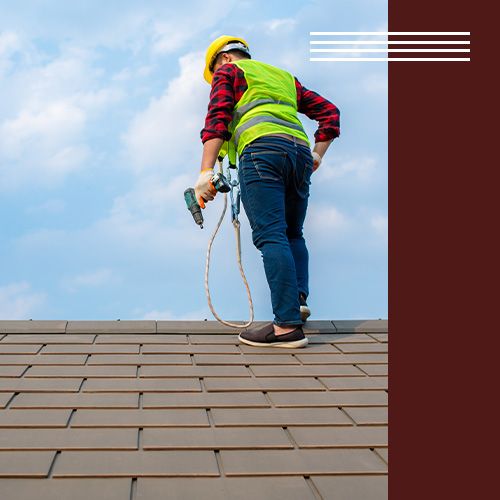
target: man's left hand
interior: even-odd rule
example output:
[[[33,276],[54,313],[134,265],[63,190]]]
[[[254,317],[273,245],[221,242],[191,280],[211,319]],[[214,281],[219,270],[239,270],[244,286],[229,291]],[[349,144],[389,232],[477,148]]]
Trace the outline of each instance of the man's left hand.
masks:
[[[216,191],[211,181],[213,174],[213,169],[206,169],[201,172],[197,181],[195,185],[195,195],[198,202],[203,209],[206,202],[213,200],[216,194]]]

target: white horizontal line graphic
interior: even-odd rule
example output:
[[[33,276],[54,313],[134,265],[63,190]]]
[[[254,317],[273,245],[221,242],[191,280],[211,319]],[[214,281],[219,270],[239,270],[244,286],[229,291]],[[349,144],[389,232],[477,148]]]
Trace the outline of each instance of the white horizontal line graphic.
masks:
[[[352,40],[348,41],[342,40],[337,40],[333,41],[310,41],[310,44],[319,45],[337,45],[335,44],[344,45],[374,45],[387,44],[391,45],[402,44],[406,45],[415,44],[421,45],[425,44],[432,45],[445,44],[449,44],[470,45],[470,41],[442,41],[444,40],[436,41],[400,41],[402,40],[394,41],[390,40],[380,41],[364,41]]]
[[[310,58],[310,61],[315,62],[323,61],[334,62],[342,62],[346,61],[353,62],[382,62],[413,61],[463,61],[470,61],[470,58],[408,58],[394,58],[396,57],[388,58],[365,58],[345,57],[340,58]]]
[[[375,36],[388,36],[393,35],[402,36],[407,35],[440,36],[469,36],[471,32],[310,32],[310,36],[323,35],[329,36],[340,35],[352,35]]]
[[[322,48],[318,49],[310,49],[310,52],[315,53],[389,53],[393,52],[402,53],[447,53],[470,53],[470,49],[382,49],[363,49],[359,48],[339,49]]]

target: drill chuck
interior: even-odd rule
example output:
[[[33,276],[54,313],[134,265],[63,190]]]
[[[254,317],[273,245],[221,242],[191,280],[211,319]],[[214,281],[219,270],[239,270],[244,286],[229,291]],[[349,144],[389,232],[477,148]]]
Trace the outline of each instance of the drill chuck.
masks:
[[[199,225],[202,230],[203,224],[204,221],[200,206],[196,199],[195,193],[193,188],[189,188],[184,191],[184,198],[188,209],[191,213],[195,222],[195,223]]]
[[[216,173],[212,178],[211,182],[214,187],[216,191],[224,193],[230,192],[231,188],[231,187],[226,178],[222,173]]]

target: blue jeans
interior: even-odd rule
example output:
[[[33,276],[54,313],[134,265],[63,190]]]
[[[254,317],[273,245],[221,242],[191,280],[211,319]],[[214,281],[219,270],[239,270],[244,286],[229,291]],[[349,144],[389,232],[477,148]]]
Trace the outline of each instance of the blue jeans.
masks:
[[[253,243],[261,251],[266,276],[270,290],[275,324],[280,326],[297,325],[302,324],[300,315],[299,292],[308,297],[308,252],[303,235],[303,225],[306,215],[313,162],[310,149],[285,138],[264,136],[247,145],[239,159],[239,176],[242,202],[251,226]]]

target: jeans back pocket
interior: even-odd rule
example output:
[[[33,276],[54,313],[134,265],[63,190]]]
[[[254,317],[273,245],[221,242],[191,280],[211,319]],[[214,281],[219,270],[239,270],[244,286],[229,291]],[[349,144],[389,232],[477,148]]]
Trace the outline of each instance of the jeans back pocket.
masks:
[[[287,152],[269,151],[257,151],[249,153],[257,173],[262,180],[267,180],[278,181],[283,179],[284,173],[284,167],[287,155]]]

